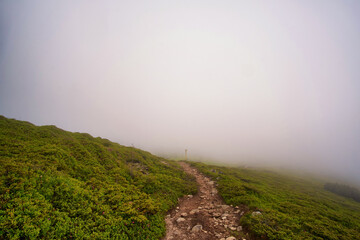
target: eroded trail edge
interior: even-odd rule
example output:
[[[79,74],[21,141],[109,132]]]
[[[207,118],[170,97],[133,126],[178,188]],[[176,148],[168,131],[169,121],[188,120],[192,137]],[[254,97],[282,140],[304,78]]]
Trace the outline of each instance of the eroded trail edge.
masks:
[[[239,226],[239,219],[247,210],[227,205],[226,205],[218,194],[215,182],[202,174],[188,164],[183,162],[178,163],[183,167],[184,171],[191,175],[195,176],[197,182],[199,187],[198,192],[195,196],[189,195],[181,199],[178,207],[170,212],[165,218],[167,230],[164,240],[175,240],[179,239],[188,240],[200,240],[223,239],[221,240],[250,239],[243,231],[242,226]]]

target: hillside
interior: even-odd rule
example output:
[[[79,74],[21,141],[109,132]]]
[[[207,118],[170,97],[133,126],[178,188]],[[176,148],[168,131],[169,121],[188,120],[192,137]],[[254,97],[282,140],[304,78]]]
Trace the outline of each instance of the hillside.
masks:
[[[218,236],[234,236],[248,239],[360,239],[360,204],[350,198],[340,196],[328,190],[329,185],[322,181],[287,175],[283,173],[256,169],[215,166],[194,162],[182,163],[184,169],[176,162],[167,160],[135,148],[122,146],[102,138],[95,138],[85,133],[74,133],[62,130],[54,126],[36,126],[31,123],[0,117],[0,239],[159,239],[165,236],[165,214],[168,223],[173,227],[173,235],[179,234],[185,239],[218,239]],[[204,230],[197,233],[189,232],[189,229],[201,224]],[[355,189],[342,187],[340,189],[354,194]],[[174,208],[179,202],[179,198],[185,195],[178,208]],[[180,217],[185,218],[183,222],[177,222]],[[198,186],[200,194],[187,196],[196,193]],[[334,185],[338,190],[340,185]]]
[[[217,182],[219,193],[227,204],[242,207],[248,209],[247,213],[242,216],[240,220],[240,224],[253,234],[254,238],[275,240],[286,239],[346,239],[351,240],[360,239],[360,204],[352,199],[339,196],[324,189],[324,182],[312,179],[306,179],[270,171],[255,169],[213,166],[200,163],[190,163],[195,167],[209,177]]]
[[[168,210],[176,205],[179,197],[188,194],[196,193],[196,185],[193,177],[183,172],[177,163],[153,155],[147,152],[134,148],[122,146],[106,139],[96,138],[84,133],[73,133],[62,130],[54,126],[43,126],[39,127],[27,122],[12,120],[0,115],[0,239],[158,239],[165,234],[165,227],[164,216]]]

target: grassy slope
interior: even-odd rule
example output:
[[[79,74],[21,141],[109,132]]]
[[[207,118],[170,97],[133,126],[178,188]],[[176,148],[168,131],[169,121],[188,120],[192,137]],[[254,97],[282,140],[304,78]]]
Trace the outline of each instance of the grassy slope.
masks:
[[[231,168],[215,166],[211,166],[200,163],[191,163],[204,173],[217,181],[219,187],[219,192],[227,204],[239,205],[247,205],[251,210],[241,219],[241,223],[257,236],[266,236],[270,239],[345,239],[351,240],[360,239],[360,204],[350,199],[338,196],[323,189],[323,182],[277,174],[278,173],[261,170],[238,168]],[[250,212],[261,209],[262,215],[252,216]]]
[[[0,116],[0,239],[55,239],[108,239],[159,239],[165,232],[164,213],[176,204],[179,196],[196,192],[196,186],[192,178],[184,173],[176,163],[155,156],[141,150],[122,146],[105,139],[92,137],[88,134],[67,132],[53,126],[46,126],[38,127],[26,122],[13,120]]]

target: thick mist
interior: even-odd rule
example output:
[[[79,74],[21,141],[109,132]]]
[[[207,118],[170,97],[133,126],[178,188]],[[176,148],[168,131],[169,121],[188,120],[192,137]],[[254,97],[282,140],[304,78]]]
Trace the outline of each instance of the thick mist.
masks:
[[[118,142],[168,156],[181,156],[185,148],[189,150],[189,159],[210,159],[228,163],[253,164],[314,170],[360,180],[360,39],[360,1],[341,1],[120,1],[0,1],[0,114],[12,118],[29,121],[39,125],[53,124],[66,130],[85,132]]]

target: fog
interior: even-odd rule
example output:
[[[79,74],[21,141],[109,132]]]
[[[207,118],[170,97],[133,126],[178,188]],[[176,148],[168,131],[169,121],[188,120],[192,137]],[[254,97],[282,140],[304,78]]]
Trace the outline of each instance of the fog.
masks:
[[[334,1],[326,0],[310,1],[97,1],[21,1],[1,0],[0,5],[0,114],[10,118],[29,121],[38,125],[54,125],[70,131],[85,132],[112,140],[124,145],[131,145],[163,156],[182,156],[186,148],[191,159],[209,159],[223,162],[250,165],[287,167],[295,169],[314,170],[348,178],[360,179],[360,0]]]

